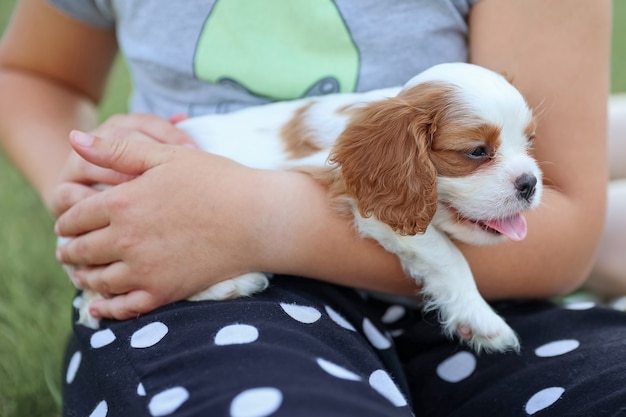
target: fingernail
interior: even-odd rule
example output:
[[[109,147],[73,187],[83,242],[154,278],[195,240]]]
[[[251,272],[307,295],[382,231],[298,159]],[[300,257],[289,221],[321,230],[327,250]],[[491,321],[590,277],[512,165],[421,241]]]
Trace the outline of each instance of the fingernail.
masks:
[[[99,311],[92,307],[88,309],[91,316],[95,319],[101,319],[102,317]]]
[[[77,145],[84,147],[88,147],[92,145],[94,141],[94,136],[77,130],[75,130],[70,133],[70,136]]]

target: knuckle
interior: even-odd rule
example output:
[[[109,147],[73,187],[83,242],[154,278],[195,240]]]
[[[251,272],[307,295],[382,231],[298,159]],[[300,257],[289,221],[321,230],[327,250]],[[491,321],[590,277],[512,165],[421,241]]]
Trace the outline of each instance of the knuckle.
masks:
[[[131,202],[129,198],[124,193],[114,189],[112,190],[116,192],[103,193],[104,203],[106,209],[111,213],[125,213],[131,206]]]
[[[89,284],[90,287],[96,289],[100,293],[106,295],[110,295],[115,294],[114,289],[109,280],[103,277],[101,273],[97,272],[92,275],[91,280]]]
[[[80,265],[88,263],[88,257],[89,249],[87,243],[82,239],[73,239],[67,246],[67,254],[71,256],[74,264]]]
[[[71,188],[68,184],[64,183],[57,186],[53,193],[51,202],[51,206],[54,216],[57,217],[66,211],[72,205],[73,197],[73,193]]]
[[[110,146],[110,150],[109,154],[110,162],[113,165],[121,163],[125,160],[129,144],[125,136],[114,136],[111,140],[109,146]]]
[[[127,253],[131,251],[138,246],[139,240],[133,232],[127,231],[116,238],[114,245],[117,252],[123,254]]]
[[[157,308],[161,305],[158,301],[152,297],[147,296],[145,297],[141,297],[141,299],[136,301],[133,308],[136,314],[145,313],[153,310]]]

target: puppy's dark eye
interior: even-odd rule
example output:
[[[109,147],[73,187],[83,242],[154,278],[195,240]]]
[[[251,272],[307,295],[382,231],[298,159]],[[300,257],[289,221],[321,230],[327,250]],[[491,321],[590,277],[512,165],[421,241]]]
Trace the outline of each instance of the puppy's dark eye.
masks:
[[[465,154],[469,157],[473,159],[481,159],[489,157],[489,154],[485,146],[480,146],[470,150]]]
[[[527,148],[531,149],[534,145],[535,137],[536,137],[535,133],[533,133],[529,135],[527,139]]]

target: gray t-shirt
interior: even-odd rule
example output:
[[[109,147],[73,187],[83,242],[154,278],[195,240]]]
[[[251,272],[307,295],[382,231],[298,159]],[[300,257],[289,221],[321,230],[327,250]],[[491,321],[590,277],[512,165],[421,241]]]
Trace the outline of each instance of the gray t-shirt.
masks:
[[[471,5],[479,0],[253,0],[187,0],[181,1],[147,0],[48,0],[69,15],[96,27],[115,27],[120,47],[130,68],[134,86],[130,104],[131,111],[155,113],[167,117],[175,113],[185,113],[194,116],[209,113],[230,111],[251,105],[329,93],[363,91],[401,85],[419,72],[437,63],[467,60],[467,17]]]

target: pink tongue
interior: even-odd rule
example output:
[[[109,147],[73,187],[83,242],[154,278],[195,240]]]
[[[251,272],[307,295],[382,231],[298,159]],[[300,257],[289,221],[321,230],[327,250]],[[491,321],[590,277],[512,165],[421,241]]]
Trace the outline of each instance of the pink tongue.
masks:
[[[492,220],[483,222],[488,226],[515,241],[521,241],[526,237],[527,231],[527,223],[525,218],[520,214],[508,218]]]

